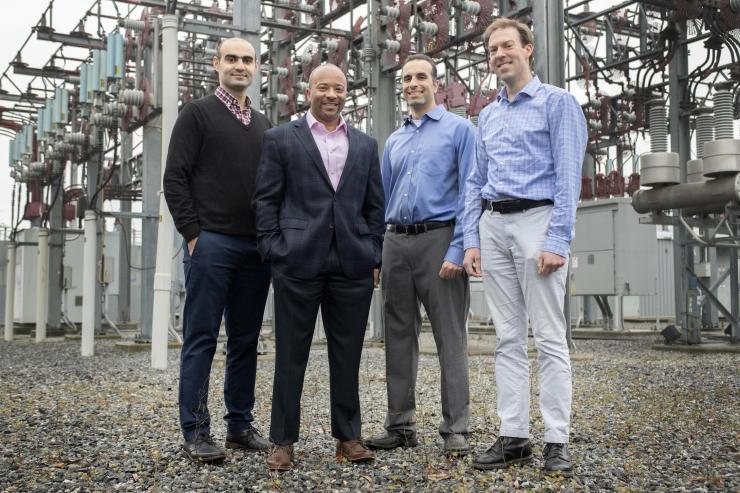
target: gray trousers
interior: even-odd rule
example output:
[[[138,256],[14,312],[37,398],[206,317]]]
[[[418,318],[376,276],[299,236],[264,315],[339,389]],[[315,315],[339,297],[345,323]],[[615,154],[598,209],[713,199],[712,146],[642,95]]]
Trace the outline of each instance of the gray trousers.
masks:
[[[452,237],[453,227],[446,227],[415,235],[409,235],[387,232],[384,238],[381,287],[383,296],[388,411],[385,426],[388,431],[415,433],[415,392],[419,350],[418,339],[421,328],[420,302],[424,307],[430,320],[439,357],[441,378],[442,422],[439,427],[440,434],[467,433],[470,418],[466,320],[469,304],[469,287],[466,275],[446,280],[438,276]]]

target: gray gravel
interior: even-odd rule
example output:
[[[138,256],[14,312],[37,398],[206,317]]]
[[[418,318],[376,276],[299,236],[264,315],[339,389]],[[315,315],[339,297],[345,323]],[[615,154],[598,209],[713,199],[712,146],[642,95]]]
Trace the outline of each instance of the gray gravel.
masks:
[[[223,465],[194,465],[180,455],[177,409],[178,350],[170,350],[167,372],[149,370],[149,353],[130,354],[114,349],[112,340],[96,342],[96,357],[81,359],[77,342],[48,342],[40,345],[27,340],[0,343],[0,492],[113,491],[640,491],[738,491],[740,487],[740,376],[738,355],[694,355],[651,351],[652,338],[621,341],[578,341],[578,353],[574,359],[574,399],[571,449],[578,475],[571,479],[540,477],[543,430],[534,391],[532,397],[532,432],[537,460],[531,465],[500,472],[478,472],[471,468],[471,458],[449,459],[441,455],[436,428],[440,420],[437,360],[434,355],[421,356],[417,397],[420,447],[382,453],[372,465],[338,465],[334,460],[328,413],[328,372],[325,348],[319,346],[312,352],[304,390],[302,438],[297,445],[298,468],[285,474],[266,472],[263,455],[231,451]],[[472,443],[479,451],[491,444],[497,430],[492,356],[471,356]],[[381,348],[366,348],[361,368],[361,393],[365,436],[381,432],[385,409],[384,356]],[[268,432],[273,363],[269,358],[259,361],[256,416],[259,429]],[[210,400],[213,417],[223,416],[223,367],[217,362],[212,375]],[[223,440],[225,430],[220,418],[212,425],[215,438]],[[533,361],[532,383],[536,385],[536,365]]]

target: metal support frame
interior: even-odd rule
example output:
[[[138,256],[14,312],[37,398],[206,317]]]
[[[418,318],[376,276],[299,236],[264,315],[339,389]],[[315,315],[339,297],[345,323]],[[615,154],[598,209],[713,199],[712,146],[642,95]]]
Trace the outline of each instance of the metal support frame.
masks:
[[[678,46],[669,66],[670,83],[669,87],[670,103],[669,112],[671,151],[679,154],[680,177],[682,183],[686,183],[686,162],[691,158],[690,151],[690,128],[689,113],[682,110],[682,100],[686,90],[688,71],[688,47],[683,43]],[[674,237],[673,242],[674,258],[675,306],[675,315],[676,325],[680,327],[687,341],[691,343],[699,343],[700,339],[698,319],[698,314],[692,312],[688,298],[690,289],[688,273],[686,267],[693,266],[693,248],[688,242],[688,236],[686,230],[680,227],[674,227]],[[677,24],[680,31],[680,40],[686,41],[686,21]],[[681,211],[677,209],[672,212],[676,216],[680,215]]]
[[[52,180],[50,186],[53,194],[57,195],[55,200],[52,196],[53,205],[49,213],[49,224],[50,232],[48,240],[48,295],[47,324],[52,329],[58,329],[62,327],[62,288],[64,272],[62,253],[64,218],[64,198],[63,177],[61,173]]]
[[[132,230],[130,218],[123,217],[117,219],[119,226],[119,249],[118,268],[118,321],[129,321],[131,317],[131,280]],[[131,182],[131,173],[129,162],[132,156],[132,133],[123,132],[121,142],[121,165],[118,180],[119,185]],[[131,201],[121,201],[121,212],[126,213],[131,212]]]

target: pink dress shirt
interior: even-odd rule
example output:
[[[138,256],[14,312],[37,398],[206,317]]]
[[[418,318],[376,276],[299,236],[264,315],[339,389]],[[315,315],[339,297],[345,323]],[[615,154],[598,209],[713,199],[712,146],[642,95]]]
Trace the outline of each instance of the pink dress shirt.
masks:
[[[340,115],[340,122],[336,129],[331,132],[308,111],[306,115],[307,122],[319,151],[335,192],[339,183],[346,161],[348,153],[348,143],[347,126],[345,120]]]

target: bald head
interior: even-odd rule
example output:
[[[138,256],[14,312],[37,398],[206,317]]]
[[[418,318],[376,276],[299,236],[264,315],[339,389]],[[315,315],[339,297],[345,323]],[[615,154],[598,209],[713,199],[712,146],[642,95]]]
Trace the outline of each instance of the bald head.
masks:
[[[328,77],[340,77],[344,82],[346,87],[346,77],[343,71],[337,66],[333,64],[323,64],[313,70],[309,78],[309,86],[312,87],[315,85],[317,80],[322,79]]]
[[[309,87],[306,92],[306,98],[310,103],[310,110],[314,117],[322,123],[330,131],[335,130],[341,119],[341,113],[347,96],[347,82],[344,73],[334,64],[325,64],[313,70],[309,79]]]

